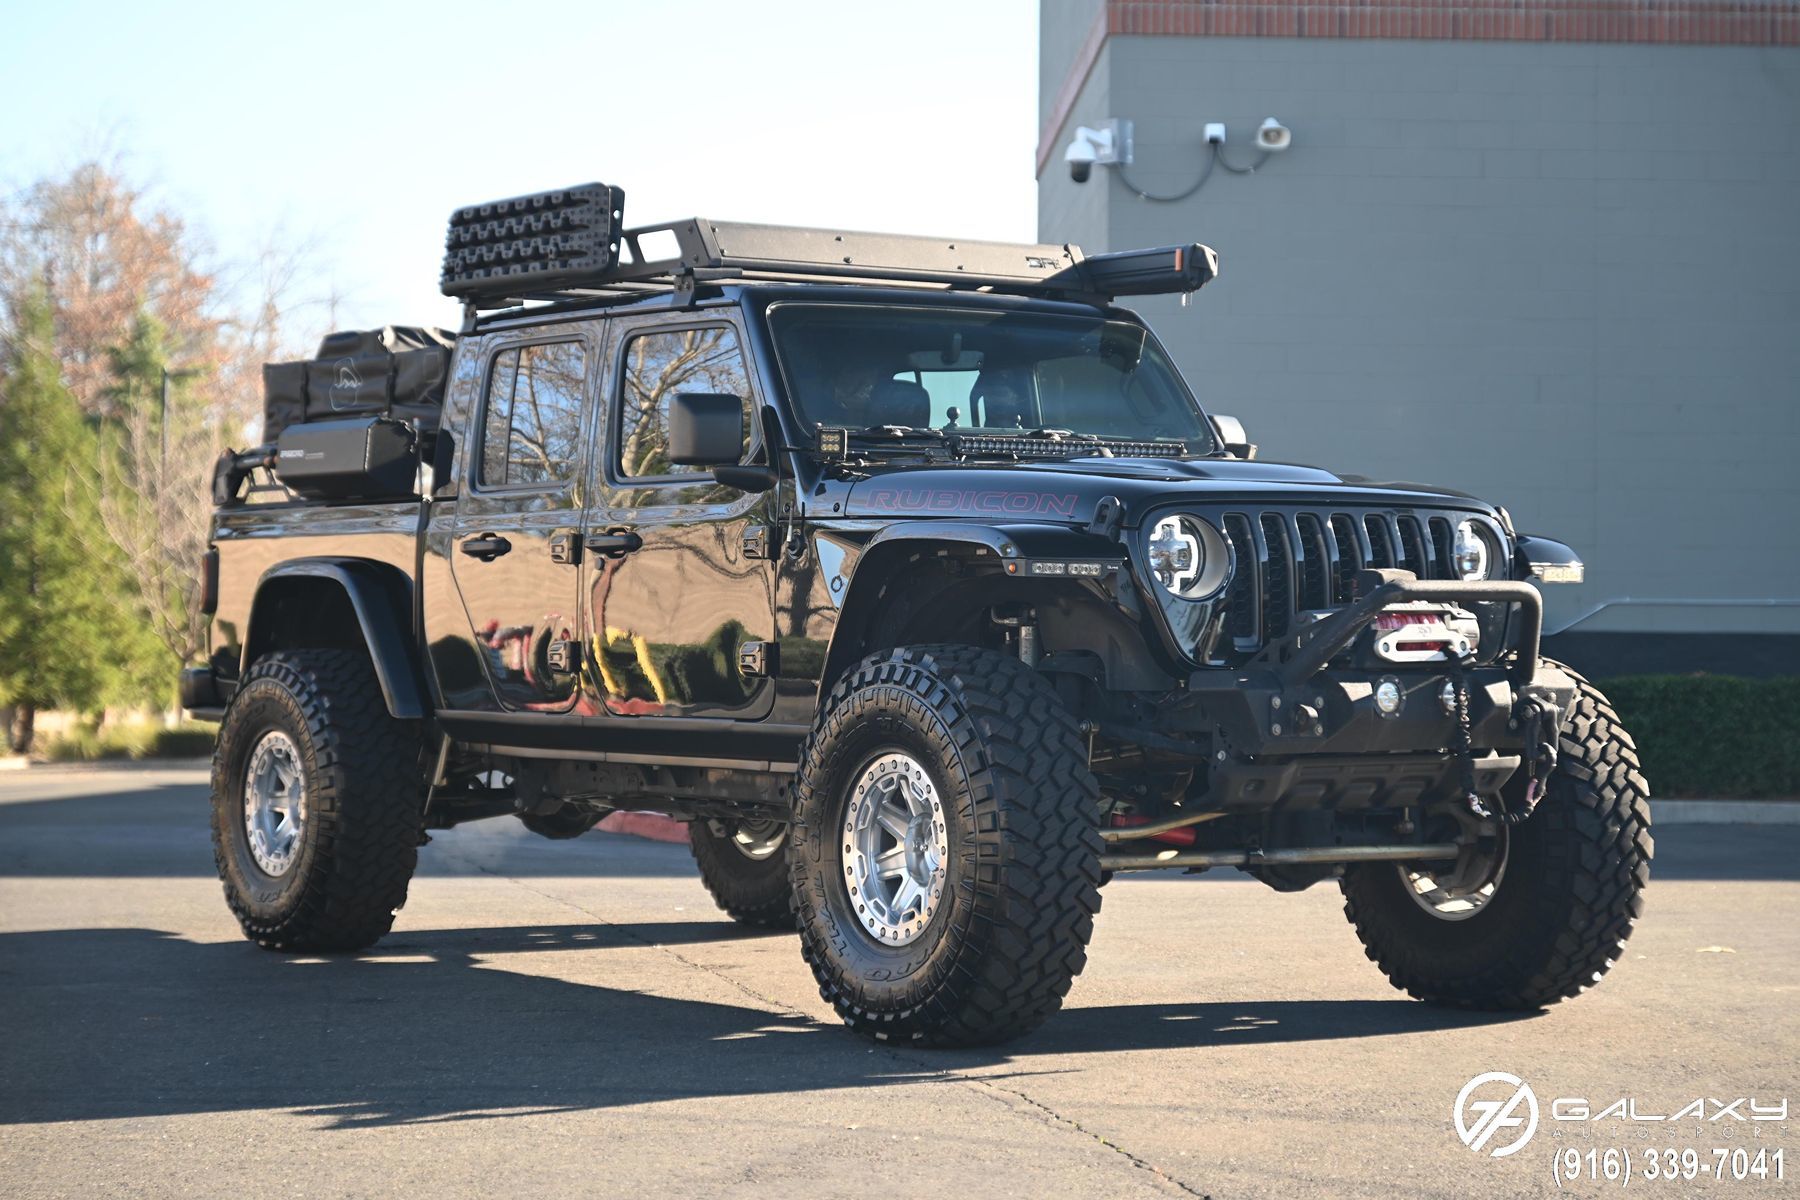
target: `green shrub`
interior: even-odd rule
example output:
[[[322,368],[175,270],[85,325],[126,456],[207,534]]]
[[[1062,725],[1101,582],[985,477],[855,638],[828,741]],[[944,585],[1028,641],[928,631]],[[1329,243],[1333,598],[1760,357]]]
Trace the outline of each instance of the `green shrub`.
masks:
[[[45,757],[51,762],[86,762],[98,760],[101,756],[101,741],[98,733],[86,728],[75,728],[66,731],[49,742],[44,748]]]
[[[150,756],[158,758],[190,758],[207,757],[212,754],[218,725],[210,723],[188,723],[171,729],[162,729],[157,731],[150,748]]]
[[[191,758],[210,755],[216,734],[216,724],[192,722],[173,728],[142,724],[115,726],[99,731],[80,725],[51,740],[44,750],[45,757],[52,762],[90,762],[132,759]]]
[[[1800,796],[1800,676],[1759,679],[1707,675],[1669,676],[1624,676],[1598,682],[1638,745],[1653,796],[1743,798]]]

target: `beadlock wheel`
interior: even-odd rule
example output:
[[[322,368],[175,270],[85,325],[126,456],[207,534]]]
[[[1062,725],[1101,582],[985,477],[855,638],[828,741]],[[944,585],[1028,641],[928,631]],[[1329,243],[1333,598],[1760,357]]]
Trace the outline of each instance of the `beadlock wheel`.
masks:
[[[1494,835],[1465,845],[1455,860],[1447,866],[1441,862],[1396,864],[1405,891],[1419,907],[1435,918],[1446,921],[1466,921],[1483,910],[1492,900],[1505,878],[1509,837],[1507,825],[1500,825]]]
[[[254,746],[246,771],[244,787],[244,825],[249,848],[258,868],[272,878],[280,878],[291,868],[304,833],[306,814],[306,789],[298,749],[289,734],[277,729],[267,732]]]
[[[876,940],[886,945],[903,946],[917,939],[942,903],[949,849],[942,797],[921,762],[903,752],[888,752],[867,763],[855,782],[843,829],[846,885],[861,925]]]
[[[707,822],[716,836],[728,837],[733,848],[746,858],[756,862],[766,861],[781,852],[787,840],[788,827],[785,822],[769,820],[729,822],[713,821]]]

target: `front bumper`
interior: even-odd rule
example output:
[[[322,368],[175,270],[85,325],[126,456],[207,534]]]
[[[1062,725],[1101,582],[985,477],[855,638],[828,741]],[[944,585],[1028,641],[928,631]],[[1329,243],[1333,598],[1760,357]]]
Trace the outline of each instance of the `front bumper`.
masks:
[[[1493,796],[1541,747],[1526,745],[1528,735],[1555,738],[1559,723],[1528,720],[1528,709],[1565,714],[1574,700],[1575,680],[1540,659],[1541,602],[1535,589],[1524,583],[1416,581],[1407,572],[1366,572],[1360,599],[1271,649],[1243,669],[1195,672],[1183,696],[1162,711],[1157,732],[1207,749],[1207,807],[1238,811],[1280,807],[1397,808],[1457,798],[1465,794],[1456,709],[1443,701],[1444,686],[1459,677],[1467,687],[1470,754],[1476,792]],[[1512,659],[1484,665],[1374,663],[1355,651],[1377,615],[1391,604],[1414,600],[1512,606]],[[1384,679],[1397,683],[1403,700],[1391,715],[1378,710],[1374,691]]]
[[[1210,743],[1208,805],[1231,811],[1277,807],[1396,808],[1456,798],[1462,794],[1461,762],[1451,750],[1456,738],[1456,717],[1439,699],[1450,672],[1420,667],[1382,672],[1324,670],[1296,689],[1270,671],[1221,672],[1190,686],[1188,697],[1166,717],[1169,731],[1207,736]],[[1500,792],[1534,748],[1525,746],[1526,725],[1517,715],[1522,697],[1542,697],[1558,712],[1566,712],[1574,697],[1575,681],[1554,667],[1540,665],[1525,686],[1517,690],[1503,667],[1465,670],[1476,791],[1483,796]],[[1374,703],[1374,690],[1383,677],[1399,681],[1404,701],[1395,716],[1382,715]]]

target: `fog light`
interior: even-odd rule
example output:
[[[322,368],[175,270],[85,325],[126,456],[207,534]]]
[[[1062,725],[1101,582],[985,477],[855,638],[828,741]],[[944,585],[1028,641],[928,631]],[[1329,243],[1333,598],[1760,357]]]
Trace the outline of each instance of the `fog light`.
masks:
[[[1454,715],[1457,709],[1457,689],[1453,681],[1446,680],[1441,689],[1439,695],[1440,704],[1447,715]]]
[[[1398,681],[1391,678],[1384,678],[1377,685],[1374,691],[1374,701],[1380,715],[1384,717],[1393,717],[1399,714],[1403,700],[1403,694]]]

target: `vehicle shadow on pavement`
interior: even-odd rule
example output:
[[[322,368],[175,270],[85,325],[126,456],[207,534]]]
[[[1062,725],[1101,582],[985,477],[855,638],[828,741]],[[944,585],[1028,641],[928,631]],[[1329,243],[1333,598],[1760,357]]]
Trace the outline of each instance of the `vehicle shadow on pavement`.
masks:
[[[361,956],[287,957],[240,942],[199,943],[147,928],[0,933],[0,1125],[273,1109],[319,1119],[335,1129],[517,1116],[699,1098],[790,1093],[954,1079],[971,1068],[1026,1064],[1055,1070],[1055,1055],[1401,1034],[1488,1022],[1491,1017],[1443,1012],[1402,1001],[1290,1002],[1096,1007],[1068,1010],[1030,1038],[993,1050],[940,1053],[882,1048],[778,1006],[678,998],[506,969],[508,955],[557,950],[621,951],[740,937],[725,923],[696,922],[407,932]]]
[[[0,803],[0,877],[173,878],[216,876],[209,838],[209,802],[205,789],[189,783],[134,783],[130,789]],[[651,842],[634,837],[595,834],[573,841],[550,841],[531,834],[510,817],[432,833],[434,843],[421,849],[419,872],[424,876],[500,874],[519,877],[663,877],[693,875],[695,869],[685,846]]]

